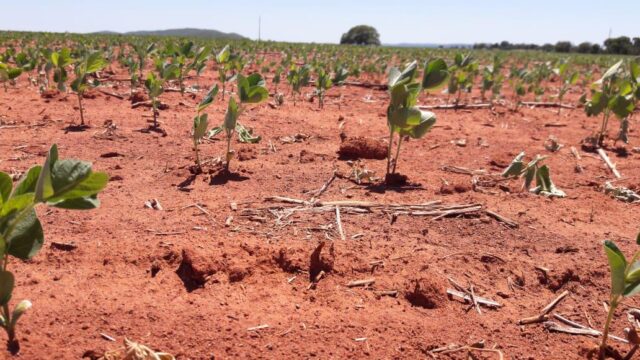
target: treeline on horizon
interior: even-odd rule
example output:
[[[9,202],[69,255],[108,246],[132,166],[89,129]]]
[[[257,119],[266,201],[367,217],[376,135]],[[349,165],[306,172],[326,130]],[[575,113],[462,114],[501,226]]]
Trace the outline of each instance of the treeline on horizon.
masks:
[[[503,41],[499,43],[478,43],[473,45],[474,49],[526,50],[540,50],[549,52],[568,53],[597,54],[637,55],[640,55],[640,37],[631,38],[627,36],[619,36],[621,37],[610,38],[605,40],[603,46],[597,43],[585,42],[575,45],[571,42],[567,41],[560,41],[555,44],[548,43],[543,45],[522,43],[513,44],[507,41]]]

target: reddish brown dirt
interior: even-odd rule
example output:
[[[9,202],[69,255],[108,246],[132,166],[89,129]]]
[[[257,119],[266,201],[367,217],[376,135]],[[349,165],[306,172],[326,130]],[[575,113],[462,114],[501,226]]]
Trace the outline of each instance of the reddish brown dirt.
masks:
[[[368,159],[381,160],[386,159],[387,153],[387,146],[380,140],[363,137],[347,137],[340,145],[338,152],[341,159]]]
[[[612,176],[598,157],[583,153],[581,174],[573,171],[577,163],[568,150],[598,128],[597,120],[585,117],[582,110],[564,110],[559,117],[553,109],[446,111],[436,111],[439,123],[425,138],[404,143],[397,170],[418,186],[388,188],[362,185],[338,177],[319,200],[360,200],[384,203],[420,203],[437,199],[449,204],[478,203],[519,223],[514,230],[486,216],[442,218],[399,216],[390,221],[388,215],[341,213],[346,240],[340,240],[333,212],[295,214],[278,224],[268,212],[250,212],[276,203],[263,201],[273,195],[310,200],[336,169],[348,174],[348,166],[337,158],[341,117],[346,134],[384,140],[387,136],[385,116],[386,92],[350,87],[330,90],[323,111],[317,111],[317,104],[299,101],[295,108],[289,98],[282,107],[248,106],[239,120],[264,138],[258,145],[232,143],[244,161],[231,162],[231,176],[209,166],[194,178],[190,170],[194,157],[189,132],[198,99],[172,92],[160,96],[170,107],[158,117],[167,135],[139,132],[147,126],[151,110],[100,93],[85,101],[86,117],[93,127],[85,132],[63,132],[68,123],[79,120],[75,96],[60,94],[46,100],[23,77],[8,92],[0,91],[0,120],[11,127],[0,128],[0,170],[15,173],[41,162],[50,143],[58,143],[62,156],[92,160],[96,169],[109,172],[112,180],[101,196],[102,208],[88,213],[39,208],[48,243],[33,261],[9,264],[18,278],[13,302],[27,298],[35,305],[21,320],[18,331],[23,359],[77,359],[87,350],[101,351],[117,347],[125,336],[183,359],[270,358],[426,358],[429,350],[449,344],[470,344],[480,340],[501,349],[507,359],[580,359],[598,339],[546,332],[542,325],[517,326],[517,319],[534,315],[564,289],[572,293],[556,310],[574,320],[600,329],[605,318],[602,303],[608,300],[609,274],[601,244],[603,239],[614,239],[626,253],[636,249],[633,241],[640,225],[638,206],[619,202],[602,193],[601,185]],[[442,171],[445,165],[499,172],[523,149],[530,156],[546,153],[554,182],[568,194],[568,198],[552,200],[518,191],[520,183],[512,179],[482,192],[471,190],[471,176]],[[479,314],[467,305],[445,296],[447,276],[466,286],[473,283],[476,295],[499,301],[504,307]],[[625,158],[608,152],[626,179],[620,184],[639,184],[640,154],[629,151]],[[320,241],[333,241],[333,251],[321,250],[325,273],[314,288],[309,288],[311,254]],[[217,139],[200,146],[204,161],[222,156],[225,144]],[[627,325],[624,310],[640,302],[632,298],[618,311],[612,332],[619,336]],[[221,121],[227,104],[218,99],[209,110],[212,126]],[[553,155],[544,150],[544,139],[553,134],[566,146]],[[367,160],[364,165],[382,177],[387,160]],[[371,289],[345,287],[349,281],[376,278]],[[278,139],[300,133],[311,135],[300,143],[283,143]],[[109,139],[98,138],[109,120],[118,127]],[[640,147],[636,119],[632,120],[630,142]],[[49,247],[52,242],[76,244],[77,248],[67,251]],[[146,209],[143,202],[157,198],[165,210]],[[212,85],[213,72],[188,84]],[[376,295],[382,290],[398,290],[397,297]],[[430,96],[421,102],[443,102],[446,96]],[[107,342],[100,333],[115,337],[119,343]],[[116,91],[128,94],[129,88],[121,83]],[[247,329],[265,324],[270,327],[253,332]],[[333,92],[345,94],[340,105]],[[545,277],[536,267],[550,269]],[[544,127],[551,122],[567,126]],[[462,360],[463,353],[448,356]],[[194,206],[200,203],[207,214]]]

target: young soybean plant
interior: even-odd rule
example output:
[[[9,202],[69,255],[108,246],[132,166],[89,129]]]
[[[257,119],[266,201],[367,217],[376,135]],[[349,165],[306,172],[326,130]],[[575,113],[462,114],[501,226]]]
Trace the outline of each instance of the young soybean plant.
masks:
[[[218,68],[219,78],[222,83],[222,100],[224,100],[225,94],[226,83],[228,79],[227,76],[227,72],[231,69],[232,63],[230,62],[231,54],[229,45],[226,45],[215,57]]]
[[[101,70],[107,66],[107,61],[105,60],[100,52],[92,52],[84,57],[81,61],[75,63],[74,71],[76,76],[75,80],[71,83],[71,88],[77,93],[81,122],[80,126],[85,128],[83,104],[82,102],[84,93],[89,87],[95,85],[89,83],[87,80],[87,75],[94,73]]]
[[[157,121],[158,109],[159,102],[158,98],[164,91],[163,85],[166,81],[175,79],[178,77],[179,71],[178,67],[173,64],[165,64],[160,67],[160,76],[156,76],[153,72],[148,75],[145,81],[145,86],[151,100],[153,115],[153,122],[152,129],[158,129],[159,125]]]
[[[547,165],[540,166],[539,164],[547,157],[538,155],[526,165],[523,161],[525,156],[525,152],[522,152],[517,155],[510,165],[502,174],[503,177],[520,177],[524,179],[522,189],[528,189],[535,178],[536,183],[536,187],[529,190],[530,192],[548,197],[557,197],[561,198],[566,196],[566,194],[555,186],[550,177],[550,172]]]
[[[301,67],[296,66],[298,65],[292,64],[287,75],[287,80],[291,86],[291,90],[294,103],[294,107],[296,104],[296,93],[299,95],[301,92],[301,87],[308,85],[310,78],[310,67],[308,64]]]
[[[207,94],[199,104],[197,107],[197,114],[194,118],[193,127],[193,137],[194,147],[196,158],[196,165],[198,169],[201,169],[201,164],[199,154],[199,150],[198,146],[201,139],[203,138],[207,131],[208,125],[208,114],[203,112],[206,108],[212,104],[219,90],[217,83]]]
[[[53,80],[57,83],[57,87],[59,91],[66,91],[66,86],[65,84],[68,78],[68,74],[66,68],[73,63],[70,50],[68,48],[64,48],[57,52],[51,52],[50,57],[50,62],[53,69]]]
[[[22,69],[18,67],[12,67],[0,61],[0,82],[3,83],[5,93],[8,91],[7,82],[12,82],[18,77],[22,74]]]
[[[268,90],[265,85],[265,81],[260,74],[255,73],[246,77],[238,73],[237,80],[238,94],[240,105],[233,96],[229,100],[228,106],[222,126],[213,130],[212,136],[223,130],[225,131],[227,144],[225,156],[226,161],[224,170],[229,171],[229,166],[234,154],[231,148],[231,141],[233,134],[237,131],[241,142],[249,142],[254,143],[259,141],[260,137],[252,137],[251,132],[238,123],[238,118],[241,112],[240,104],[256,104],[268,99],[269,95]]]
[[[626,75],[622,67],[624,60],[621,60],[606,71],[600,80],[592,84],[592,98],[585,103],[585,111],[588,116],[596,116],[603,113],[601,128],[596,138],[597,146],[602,146],[606,135],[609,119],[612,113],[620,119],[620,130],[616,141],[621,140],[626,143],[628,140],[628,118],[634,111],[637,91],[634,87],[635,81],[640,75],[640,68],[632,65],[630,75]]]
[[[602,340],[600,346],[600,359],[604,359],[606,349],[606,345],[609,335],[610,327],[616,309],[622,302],[626,298],[640,293],[640,250],[636,252],[629,263],[623,254],[613,241],[605,240],[604,246],[610,267],[611,273],[611,289],[610,294],[609,309],[602,336]],[[636,239],[636,244],[640,246],[640,233]]]
[[[324,98],[326,91],[330,89],[333,84],[332,80],[327,72],[323,68],[319,68],[317,71],[316,89],[315,92],[318,97],[319,108],[322,109],[324,105]]]
[[[387,109],[387,119],[389,130],[389,143],[388,147],[386,179],[388,180],[391,174],[395,173],[402,141],[407,136],[416,139],[421,138],[432,128],[436,121],[436,116],[433,112],[422,111],[416,106],[418,96],[421,90],[435,89],[445,83],[449,75],[446,63],[441,58],[426,62],[422,83],[413,82],[417,71],[417,62],[413,61],[401,72],[396,68],[392,68],[389,73],[388,80],[389,91],[391,96],[391,101]],[[393,160],[393,168],[391,167],[392,161],[392,146],[395,132],[399,136],[395,158]]]
[[[0,326],[7,332],[9,349],[16,352],[19,348],[15,333],[17,321],[31,306],[30,300],[23,300],[11,311],[9,305],[14,287],[14,274],[7,270],[10,257],[26,260],[30,259],[37,254],[44,242],[43,230],[34,207],[42,204],[65,209],[88,210],[99,206],[97,195],[107,184],[108,174],[100,172],[93,172],[90,163],[71,159],[59,160],[57,146],[53,144],[43,165],[32,167],[23,177],[14,189],[11,178],[7,173],[0,172],[0,314]]]
[[[569,73],[569,63],[566,61],[562,61],[558,68],[553,70],[556,75],[560,77],[561,83],[560,87],[558,91],[558,102],[561,104],[566,93],[567,93],[571,86],[576,84],[579,78],[578,72]],[[558,110],[557,114],[560,115],[562,107],[558,105]]]

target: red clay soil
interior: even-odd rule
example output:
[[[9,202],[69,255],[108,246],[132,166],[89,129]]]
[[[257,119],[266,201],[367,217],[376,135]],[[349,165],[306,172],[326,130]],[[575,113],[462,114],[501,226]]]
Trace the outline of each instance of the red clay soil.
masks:
[[[263,138],[258,145],[232,143],[240,157],[231,162],[231,174],[220,173],[216,166],[206,165],[202,174],[192,175],[194,157],[190,132],[195,106],[204,92],[195,96],[169,92],[160,97],[169,106],[158,117],[167,134],[139,131],[148,127],[150,109],[100,93],[85,102],[85,117],[93,126],[84,132],[65,132],[64,127],[79,119],[75,94],[50,94],[43,98],[24,76],[6,92],[0,90],[0,170],[17,174],[42,161],[50,144],[58,143],[61,156],[91,160],[97,170],[109,172],[111,179],[97,211],[83,212],[38,208],[46,234],[46,246],[32,261],[9,264],[18,279],[12,303],[28,297],[35,305],[20,321],[18,332],[22,359],[79,359],[88,350],[99,352],[119,347],[124,336],[182,359],[282,358],[369,358],[373,359],[430,358],[429,351],[451,344],[468,345],[483,340],[486,347],[500,349],[507,359],[584,359],[599,339],[550,332],[541,324],[517,326],[518,319],[532,316],[566,289],[570,294],[555,310],[572,320],[601,330],[605,317],[603,302],[608,301],[609,273],[601,241],[614,239],[627,254],[638,248],[633,241],[640,227],[639,205],[620,202],[603,193],[602,185],[613,176],[597,155],[581,152],[582,174],[575,171],[577,161],[569,151],[599,127],[597,119],[587,118],[581,110],[529,109],[513,112],[504,107],[469,111],[437,110],[438,124],[424,139],[404,142],[397,169],[411,184],[404,187],[358,184],[346,178],[351,170],[338,156],[342,133],[386,141],[386,92],[354,87],[330,90],[323,111],[317,110],[317,103],[287,101],[280,107],[263,104],[247,107],[239,121]],[[513,229],[483,213],[440,218],[342,210],[342,241],[334,209],[285,213],[296,205],[264,200],[272,195],[305,200],[358,200],[385,204],[441,201],[446,204],[478,204],[518,223]],[[549,199],[520,191],[521,181],[512,180],[472,187],[472,176],[443,170],[446,165],[498,173],[523,149],[528,156],[547,155],[554,183],[569,195],[565,199]],[[637,119],[632,119],[629,152],[624,158],[607,151],[625,179],[615,184],[633,186],[640,184],[640,155],[631,149],[640,145]],[[475,295],[500,302],[499,309],[481,308],[481,314],[460,300],[446,296],[448,277],[465,287],[473,285]],[[224,153],[225,142],[216,140],[201,144],[201,155],[209,164]],[[617,311],[612,333],[623,337],[627,308],[640,305],[638,299],[630,299]],[[217,99],[209,111],[212,125],[221,124],[227,103]],[[364,166],[383,178],[386,165],[384,160],[364,160]],[[554,155],[545,150],[544,142],[552,134],[565,146]],[[128,84],[107,82],[106,91],[127,94]],[[436,359],[466,359],[464,351],[450,354],[433,353]],[[214,71],[187,84],[212,85]],[[336,169],[340,174],[320,196],[315,195]],[[349,281],[375,279],[369,287],[346,287]],[[446,95],[428,95],[421,103],[443,103]],[[145,209],[145,201],[157,199],[164,210]],[[478,358],[496,359],[496,353],[476,353]],[[312,262],[312,253],[322,241],[326,244]],[[610,341],[622,353],[629,346]],[[50,246],[54,243],[73,244],[77,247]],[[106,341],[102,334],[115,338],[117,342]],[[107,138],[105,122],[112,126]]]

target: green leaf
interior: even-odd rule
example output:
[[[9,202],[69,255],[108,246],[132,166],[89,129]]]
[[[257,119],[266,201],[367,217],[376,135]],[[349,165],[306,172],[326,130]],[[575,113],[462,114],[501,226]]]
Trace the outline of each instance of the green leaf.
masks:
[[[86,62],[86,70],[85,68],[86,73],[94,73],[103,69],[108,65],[106,59],[102,58],[102,53],[98,52],[93,52],[87,57]]]
[[[17,323],[17,322],[22,315],[28,310],[32,307],[32,303],[28,300],[22,300],[14,309],[12,313],[10,326],[14,329]]]
[[[530,187],[533,180],[536,176],[537,172],[537,168],[534,166],[527,166],[524,173],[524,188],[528,189]]]
[[[392,68],[389,73],[388,82],[389,88],[392,88],[398,85],[403,85],[408,83],[412,81],[415,75],[417,68],[417,62],[413,61],[407,65],[401,73],[397,68]]]
[[[30,168],[26,174],[22,176],[22,177],[18,184],[14,190],[11,196],[13,197],[27,193],[35,192],[36,185],[40,175],[42,168],[41,166],[35,166]]]
[[[627,117],[633,112],[634,108],[634,100],[633,95],[624,96],[620,95],[615,95],[609,102],[608,106],[609,106],[616,116],[622,119]]]
[[[18,68],[10,68],[9,70],[8,68],[7,75],[9,80],[13,80],[20,76],[22,73],[22,69]]]
[[[616,245],[612,241],[606,240],[604,243],[605,251],[609,262],[611,273],[611,293],[613,296],[622,295],[625,289],[625,274],[627,263],[625,257]]]
[[[229,45],[226,45],[216,56],[216,62],[219,64],[223,64],[227,62],[230,56],[230,49]]]
[[[534,193],[549,197],[565,197],[566,195],[563,191],[557,188],[553,183],[550,177],[550,171],[547,165],[543,165],[537,169],[536,174],[536,178],[537,188],[530,190]]]
[[[78,198],[74,198],[66,200],[61,201],[54,204],[49,205],[59,208],[71,210],[88,210],[98,208],[101,202],[97,199],[97,195],[93,195],[85,197]]]
[[[35,256],[42,246],[44,239],[43,229],[37,217],[35,210],[31,210],[17,223],[13,231],[6,237],[7,247],[7,252],[11,255],[24,260],[30,259],[31,257]]]
[[[91,164],[87,162],[71,159],[64,159],[54,163],[51,172],[51,182],[53,189],[52,194],[46,198],[53,196],[58,197],[72,190],[91,174]]]
[[[391,111],[388,116],[388,120],[391,127],[396,133],[401,129],[403,129],[420,124],[422,114],[420,110],[414,107],[401,107]]]
[[[74,181],[70,182],[65,182],[61,191],[56,190],[55,196],[47,200],[47,203],[51,205],[56,205],[61,202],[76,199],[90,197],[95,195],[106,187],[109,178],[107,174],[103,172],[91,172],[88,176],[77,182]],[[55,172],[54,174],[54,185],[55,183]]]
[[[206,113],[199,116],[197,114],[194,118],[194,129],[193,127],[194,133],[194,138],[196,141],[202,138],[205,134],[207,130],[208,126],[208,116]]]
[[[162,78],[165,80],[170,80],[177,79],[180,75],[180,69],[177,65],[173,64],[168,64],[163,68],[162,73]]]
[[[629,266],[629,270],[627,272],[625,280],[628,283],[632,283],[639,282],[640,280],[640,261],[635,262]]]
[[[211,88],[209,92],[207,94],[199,104],[197,108],[197,112],[201,112],[202,111],[212,104],[215,99],[218,93],[219,89],[218,85],[216,84],[215,86]]]
[[[0,306],[4,306],[10,301],[12,294],[14,286],[15,281],[14,277],[12,273],[8,271],[0,271]]]
[[[236,127],[237,123],[237,119],[239,115],[238,106],[234,98],[232,96],[229,100],[227,111],[225,115],[223,126],[227,132],[227,133],[231,133]]]
[[[604,93],[600,92],[595,92],[592,97],[587,103],[585,107],[585,111],[588,116],[595,116],[601,113],[607,107],[609,102],[609,98]]]
[[[266,85],[261,75],[256,73],[246,77],[238,73],[237,81],[239,96],[241,103],[258,103],[268,99],[268,91],[264,85]]]
[[[639,293],[640,293],[640,281],[636,281],[638,282],[631,283],[626,285],[623,295],[626,297],[630,297]]]
[[[238,135],[238,138],[241,143],[259,143],[262,137],[258,136],[253,136],[252,130],[246,128],[242,125],[238,123],[236,127],[236,131]]]
[[[51,171],[54,165],[58,159],[58,154],[57,145],[53,144],[49,151],[46,159],[38,178],[35,189],[34,202],[43,202],[47,198],[53,195],[54,191],[52,186]]]
[[[18,195],[14,195],[5,203],[4,203],[2,208],[0,212],[0,218],[9,215],[14,212],[18,212],[28,207],[29,206],[33,205],[34,201],[34,193],[27,193]]]
[[[618,73],[619,69],[623,63],[623,60],[621,60],[609,68],[598,82],[599,83],[600,83],[611,78]]]
[[[2,208],[2,204],[8,200],[12,190],[13,184],[12,178],[7,174],[3,172],[0,172],[0,208]]]
[[[409,136],[415,139],[421,138],[430,131],[436,122],[436,116],[434,113],[426,111],[421,111],[420,123],[412,126],[410,128],[402,129],[398,132],[402,136]]]
[[[425,66],[422,82],[422,88],[426,90],[431,90],[436,89],[445,84],[449,75],[446,62],[443,59],[439,58],[434,60],[428,61]]]
[[[516,156],[507,169],[504,170],[502,174],[503,177],[518,176],[520,176],[524,168],[524,164],[523,161],[525,154],[525,152],[521,152]]]

